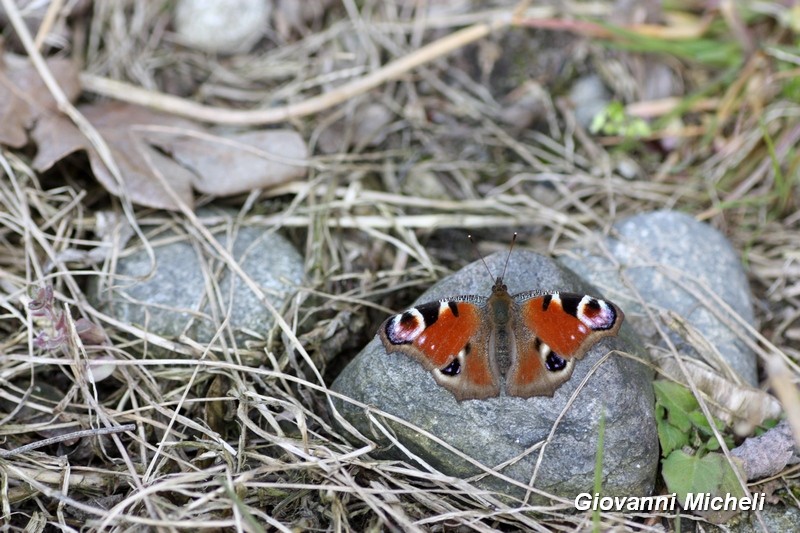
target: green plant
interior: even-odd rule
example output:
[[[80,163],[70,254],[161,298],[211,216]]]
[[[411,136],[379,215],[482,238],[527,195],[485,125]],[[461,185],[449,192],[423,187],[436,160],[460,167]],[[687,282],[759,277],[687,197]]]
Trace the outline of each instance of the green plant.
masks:
[[[610,103],[599,113],[594,117],[590,126],[591,133],[601,133],[605,135],[619,135],[627,138],[634,139],[646,137],[653,133],[648,123],[641,118],[628,116],[622,103],[617,101]]]
[[[711,422],[720,432],[726,428],[721,421],[714,419],[710,422],[703,413],[696,398],[689,389],[678,383],[658,380],[654,384],[656,399],[656,415],[659,439],[662,450],[662,475],[669,492],[675,493],[680,501],[686,501],[687,495],[706,493],[713,495],[729,494],[738,497],[745,496],[733,466],[721,453],[715,452],[721,447],[712,429]],[[731,447],[733,443],[730,436],[723,436],[727,446]],[[729,515],[725,513],[718,516],[720,520],[726,519]],[[707,516],[709,520],[716,521],[714,516]]]

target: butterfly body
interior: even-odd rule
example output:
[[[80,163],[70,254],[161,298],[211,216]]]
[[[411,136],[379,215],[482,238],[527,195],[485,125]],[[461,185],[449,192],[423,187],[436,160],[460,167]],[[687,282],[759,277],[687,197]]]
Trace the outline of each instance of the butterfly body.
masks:
[[[387,351],[404,353],[421,363],[433,376],[437,383],[453,393],[457,400],[482,399],[499,396],[503,390],[507,395],[520,397],[549,396],[572,375],[574,364],[600,339],[617,334],[624,318],[622,311],[612,303],[585,295],[566,293],[547,294],[528,292],[510,295],[501,277],[497,278],[489,297],[471,295],[444,299],[420,305],[387,319],[380,328],[380,337]]]

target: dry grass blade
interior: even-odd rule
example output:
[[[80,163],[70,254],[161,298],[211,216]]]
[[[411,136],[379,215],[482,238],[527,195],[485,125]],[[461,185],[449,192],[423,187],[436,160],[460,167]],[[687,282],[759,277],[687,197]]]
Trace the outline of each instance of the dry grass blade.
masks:
[[[490,23],[480,23],[454,33],[401,58],[362,78],[357,79],[335,90],[299,103],[271,109],[255,111],[241,111],[220,109],[199,105],[187,100],[149,91],[116,81],[87,74],[81,75],[81,81],[85,90],[181,116],[211,123],[241,125],[263,125],[284,122],[318,113],[356,97],[384,83],[392,81],[418,67],[474,42],[511,23],[510,17],[506,14]]]
[[[98,436],[135,430],[135,424],[127,424],[118,427],[104,428],[86,430],[69,433],[33,443],[10,450],[0,450],[0,458],[5,458],[24,453],[32,450],[51,445],[56,443],[88,436]]]

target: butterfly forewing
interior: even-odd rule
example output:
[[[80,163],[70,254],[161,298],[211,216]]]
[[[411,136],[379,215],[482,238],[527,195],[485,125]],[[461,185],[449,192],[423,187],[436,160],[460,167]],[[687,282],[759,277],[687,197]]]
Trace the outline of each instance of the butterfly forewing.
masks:
[[[431,371],[436,381],[455,395],[457,399],[484,398],[499,395],[499,382],[492,362],[488,357],[486,329],[483,318],[484,308],[473,301],[482,302],[486,300],[478,297],[467,297],[472,301],[445,300],[421,305],[389,318],[381,328],[381,337],[388,352],[402,352],[419,361],[427,370]]]
[[[507,376],[507,390],[509,394],[519,396],[550,395],[571,376],[575,360],[581,359],[590,348],[603,337],[616,335],[623,320],[623,313],[614,304],[588,296],[568,293],[537,295],[526,293],[513,297],[520,302],[521,323],[517,329],[516,358]]]

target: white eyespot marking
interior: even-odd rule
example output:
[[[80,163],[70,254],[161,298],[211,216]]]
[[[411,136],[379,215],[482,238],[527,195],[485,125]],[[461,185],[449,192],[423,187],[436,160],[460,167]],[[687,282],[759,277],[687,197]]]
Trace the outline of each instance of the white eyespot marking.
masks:
[[[541,343],[539,347],[539,352],[542,359],[546,359],[548,355],[550,355],[552,351],[550,347],[546,343],[542,342]]]
[[[588,327],[593,330],[604,330],[612,328],[617,320],[617,314],[613,307],[606,302],[589,296],[584,296],[578,306],[577,313],[577,318]]]
[[[386,326],[386,335],[389,341],[393,344],[405,344],[412,343],[426,328],[424,317],[416,308],[413,308],[391,318]]]

